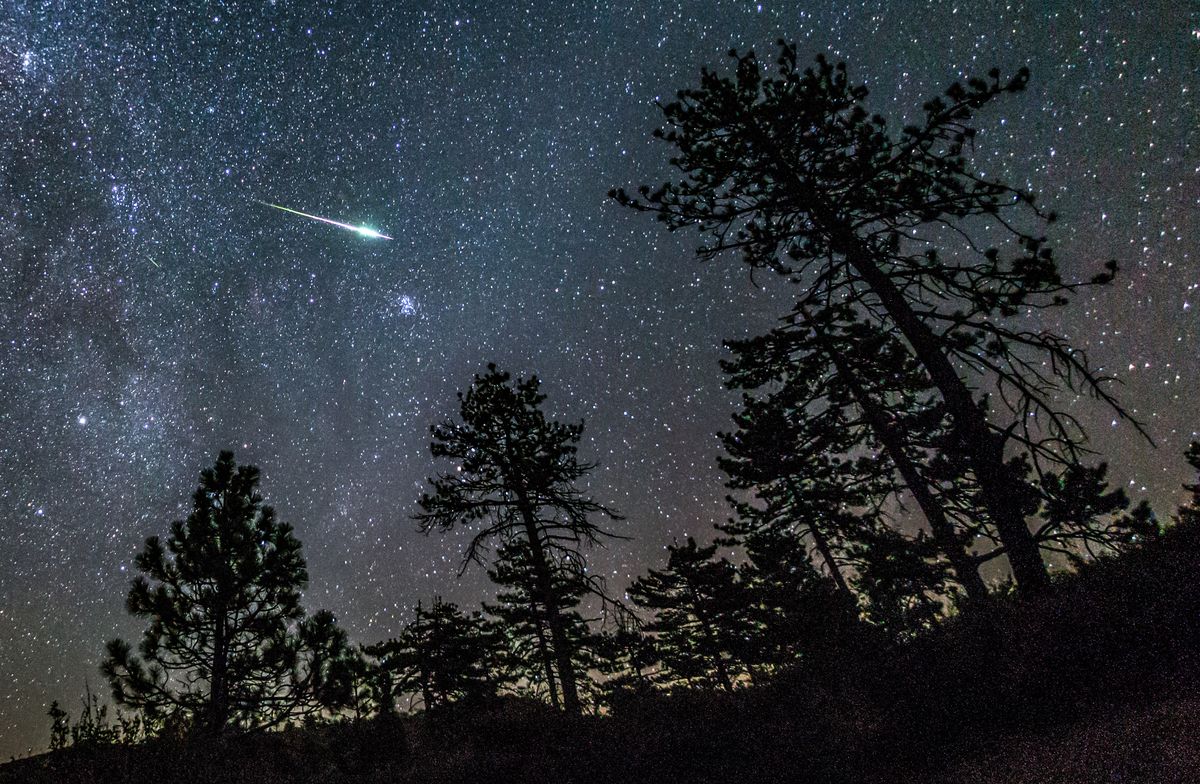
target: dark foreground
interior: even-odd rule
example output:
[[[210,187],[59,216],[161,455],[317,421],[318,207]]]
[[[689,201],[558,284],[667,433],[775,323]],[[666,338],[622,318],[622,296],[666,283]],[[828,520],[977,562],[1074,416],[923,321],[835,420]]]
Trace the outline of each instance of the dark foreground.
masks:
[[[337,725],[227,741],[220,746],[158,742],[131,748],[72,749],[0,766],[0,782],[356,782],[608,782],[675,781],[708,782],[1187,782],[1200,780],[1200,530],[1180,527],[1122,559],[1097,563],[1059,582],[1050,595],[1037,601],[1002,603],[966,614],[925,639],[900,648],[864,644],[834,660],[734,695],[688,694],[631,700],[608,717],[565,718],[537,705],[516,701],[434,717]]]

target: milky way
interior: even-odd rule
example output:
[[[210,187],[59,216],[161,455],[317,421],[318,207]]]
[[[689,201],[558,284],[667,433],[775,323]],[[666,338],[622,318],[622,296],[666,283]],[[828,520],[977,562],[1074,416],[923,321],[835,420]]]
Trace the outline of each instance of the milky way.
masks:
[[[1197,237],[1200,22],[1184,2],[802,2],[431,4],[180,3],[8,2],[0,16],[0,531],[0,757],[45,746],[49,700],[74,704],[86,680],[103,692],[96,669],[107,637],[135,637],[141,625],[124,614],[123,598],[139,545],[182,513],[198,472],[225,446],[264,468],[264,493],[303,540],[312,575],[307,604],[332,609],[358,642],[392,636],[410,604],[436,594],[474,604],[486,590],[479,574],[456,580],[462,537],[419,537],[408,517],[430,464],[427,426],[453,412],[454,396],[486,362],[542,375],[554,414],[587,421],[584,456],[600,461],[593,492],[628,515],[619,531],[635,538],[594,555],[595,568],[619,584],[661,558],[663,545],[725,518],[714,436],[734,407],[717,368],[721,339],[759,331],[787,306],[787,291],[771,280],[758,289],[733,262],[696,265],[693,236],[675,236],[605,200],[608,187],[663,180],[668,150],[651,139],[658,98],[669,98],[732,47],[768,50],[780,35],[849,62],[852,75],[871,85],[873,108],[900,121],[956,78],[1030,65],[1032,86],[982,115],[977,165],[1037,191],[1062,216],[1054,234],[1066,272],[1089,273],[1111,256],[1124,270],[1113,287],[1082,297],[1050,322],[1124,383],[1120,394],[1160,442],[1156,452],[1078,401],[1116,477],[1168,514],[1185,477],[1180,451],[1196,435],[1200,296]],[[395,241],[382,243],[300,218],[285,220],[248,202],[266,193],[275,202],[385,230]]]

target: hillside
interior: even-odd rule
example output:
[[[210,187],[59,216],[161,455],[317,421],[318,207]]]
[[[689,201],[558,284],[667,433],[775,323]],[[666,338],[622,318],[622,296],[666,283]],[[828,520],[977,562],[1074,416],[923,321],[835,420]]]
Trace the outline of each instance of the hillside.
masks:
[[[0,782],[149,782],[472,781],[537,780],[607,782],[663,780],[718,781],[979,781],[984,782],[1185,781],[1200,765],[1196,731],[1200,699],[1194,664],[1200,633],[1200,530],[1179,526],[1140,549],[1060,578],[1050,594],[1035,602],[1004,602],[956,617],[925,638],[901,647],[864,645],[830,662],[727,696],[699,692],[632,701],[605,717],[566,718],[536,703],[508,701],[486,708],[446,711],[440,715],[319,727],[227,741],[219,746],[159,742],[131,748],[70,749],[0,766]]]

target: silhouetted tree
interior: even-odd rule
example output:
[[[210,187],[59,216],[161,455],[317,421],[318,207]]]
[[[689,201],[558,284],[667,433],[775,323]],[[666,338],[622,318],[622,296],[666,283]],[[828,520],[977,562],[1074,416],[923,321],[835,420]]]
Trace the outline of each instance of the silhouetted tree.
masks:
[[[371,653],[385,642],[372,645],[362,645],[358,647],[358,655],[350,662],[349,685],[350,699],[344,711],[358,721],[373,718],[396,718],[398,714],[396,700],[395,674],[382,666]]]
[[[476,377],[469,391],[459,394],[461,422],[446,422],[433,427],[432,456],[454,461],[454,470],[430,480],[433,490],[420,498],[421,511],[416,517],[422,531],[480,524],[464,556],[464,568],[472,561],[480,561],[484,547],[497,540],[502,543],[521,538],[527,543],[538,595],[545,617],[564,709],[578,713],[580,704],[575,672],[571,661],[568,622],[554,592],[554,571],[567,570],[586,580],[581,545],[594,543],[607,534],[590,518],[597,516],[619,519],[619,514],[576,489],[576,485],[595,465],[577,460],[577,448],[584,425],[548,421],[540,408],[545,398],[536,377],[515,380],[491,364],[486,374]]]
[[[897,339],[832,308],[823,315],[832,323],[820,324],[793,314],[766,335],[727,343],[735,358],[722,363],[731,387],[754,391],[743,396],[743,410],[734,416],[737,432],[721,435],[728,456],[718,459],[733,489],[753,489],[756,504],[736,503],[741,526],[788,524],[810,536],[829,573],[844,592],[848,589],[834,552],[849,529],[860,528],[848,512],[852,508],[878,509],[890,500],[900,506],[911,496],[928,522],[934,539],[969,596],[978,600],[987,596],[987,589],[978,572],[979,563],[968,551],[978,532],[957,523],[945,490],[956,488],[963,476],[943,477],[929,471],[946,427],[944,412],[925,376]]]
[[[746,604],[734,565],[724,558],[714,560],[716,545],[700,546],[689,536],[685,545],[674,544],[668,547],[668,563],[663,570],[650,569],[648,574],[635,580],[627,591],[635,605],[654,612],[654,618],[645,625],[645,631],[654,635],[654,647],[663,664],[674,678],[689,683],[700,681],[730,691],[743,664],[734,660],[735,654],[743,649],[751,627],[745,613]]]
[[[484,610],[496,620],[507,643],[508,652],[521,681],[533,688],[543,683],[555,708],[561,705],[556,663],[559,659],[548,623],[533,557],[526,540],[517,538],[498,548],[493,567],[487,571],[491,581],[501,589],[494,604],[485,602]],[[565,652],[578,684],[585,679],[589,668],[591,632],[586,621],[578,611],[582,598],[590,591],[587,583],[572,569],[552,563],[550,588],[553,604],[559,613],[567,648]]]
[[[780,395],[761,403],[747,396],[744,400],[744,410],[734,417],[740,428],[735,434],[720,434],[728,455],[718,457],[718,463],[730,477],[728,487],[754,491],[750,502],[730,498],[736,514],[735,518],[719,528],[738,540],[760,531],[778,532],[785,528],[810,539],[822,566],[849,603],[853,600],[838,553],[843,548],[843,527],[839,524],[846,506],[861,499],[861,492],[851,490],[843,465],[829,460],[826,451],[833,443],[823,437],[812,440],[798,432],[796,424],[828,426],[828,437],[840,439],[848,430],[835,414],[821,419],[787,416]],[[805,455],[799,454],[806,441],[818,449]]]
[[[365,653],[378,659],[380,668],[387,673],[392,692],[385,698],[393,705],[395,695],[416,693],[427,712],[456,701],[480,701],[496,695],[498,686],[497,675],[490,669],[496,657],[498,641],[479,613],[464,614],[455,604],[436,599],[428,610],[418,603],[413,619],[396,638],[367,648]]]
[[[50,750],[58,750],[66,747],[68,742],[70,726],[68,713],[61,707],[56,699],[51,704],[46,715],[51,719],[50,744]]]
[[[694,225],[711,240],[697,251],[703,259],[733,249],[752,267],[772,270],[804,287],[795,311],[821,323],[827,308],[850,308],[855,316],[901,338],[941,397],[953,436],[951,447],[963,456],[1021,587],[1035,591],[1049,583],[1046,568],[1021,506],[1024,480],[1011,472],[1004,453],[1012,443],[1030,452],[1036,465],[1076,463],[1085,434],[1077,420],[1055,404],[1063,389],[1094,395],[1126,417],[1084,355],[1059,335],[1014,324],[1014,317],[1067,302],[1065,296],[1082,285],[1063,281],[1039,225],[1054,217],[1039,210],[1030,194],[973,171],[966,154],[976,135],[970,123],[976,111],[1003,94],[1022,91],[1028,79],[1026,70],[1004,84],[994,70],[989,81],[974,79],[925,104],[924,119],[892,136],[884,119],[865,110],[867,88],[850,84],[844,65],[833,65],[819,57],[814,68],[798,69],[794,48],[781,41],[777,75],[766,74],[753,53],[737,56],[733,79],[704,70],[700,85],[662,107],[670,129],[656,132],[679,152],[672,160],[683,176],[654,190],[643,186],[638,199],[616,190],[611,194],[625,205],[657,213],[671,230]],[[1014,424],[993,421],[971,387],[977,381],[998,389]],[[1009,259],[980,241],[989,221],[1005,247],[1016,250]],[[1115,263],[1091,282],[1111,282]]]
[[[863,598],[866,619],[895,639],[904,639],[933,627],[944,608],[942,600],[949,575],[944,563],[938,560],[935,543],[922,532],[912,538],[886,526],[877,525],[859,540],[852,554],[856,561],[855,588]]]
[[[738,656],[749,665],[762,665],[775,668],[819,654],[832,654],[838,646],[850,639],[858,622],[859,606],[852,592],[816,570],[809,558],[806,543],[792,528],[782,526],[754,529],[723,541],[741,547],[748,558],[738,569],[744,626]],[[729,531],[731,527],[721,526],[722,530]]]
[[[1073,560],[1095,556],[1103,552],[1119,551],[1158,534],[1158,524],[1148,503],[1144,500],[1128,512],[1130,500],[1122,488],[1108,489],[1107,465],[1102,463],[1095,466],[1071,465],[1059,472],[1044,475],[1041,480],[1041,522],[1034,534],[1042,549],[1061,553]]]
[[[599,686],[601,700],[611,707],[626,695],[634,697],[644,696],[654,689],[655,666],[661,659],[656,650],[653,638],[645,633],[629,612],[619,612],[611,628],[601,629],[593,638],[594,665],[603,679]]]
[[[130,613],[150,620],[137,653],[122,639],[111,640],[102,670],[110,682],[117,704],[138,709],[147,719],[199,726],[216,735],[231,727],[245,730],[270,727],[297,717],[314,716],[347,704],[353,655],[331,614],[323,610],[307,618],[299,602],[307,580],[306,566],[290,525],[280,522],[258,493],[259,469],[235,464],[233,453],[225,451],[212,468],[203,470],[188,519],[174,522],[166,542],[151,536],[134,563],[143,574],[134,580],[127,601]]]

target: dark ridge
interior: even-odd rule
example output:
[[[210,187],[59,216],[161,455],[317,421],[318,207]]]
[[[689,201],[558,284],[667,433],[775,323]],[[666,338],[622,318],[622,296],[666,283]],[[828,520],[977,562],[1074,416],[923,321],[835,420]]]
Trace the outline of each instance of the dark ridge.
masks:
[[[72,748],[0,766],[0,783],[149,782],[473,782],[478,781],[913,782],[1185,781],[1200,762],[1193,731],[1200,709],[1195,666],[1200,633],[1200,529],[1184,522],[1135,550],[1084,565],[1078,573],[1060,576],[1048,592],[1035,599],[998,601],[963,613],[922,638],[903,644],[861,643],[762,685],[725,694],[699,692],[632,698],[605,716],[568,716],[538,703],[510,698],[474,708],[450,706],[431,715],[314,726],[207,743],[155,741],[132,747]]]

